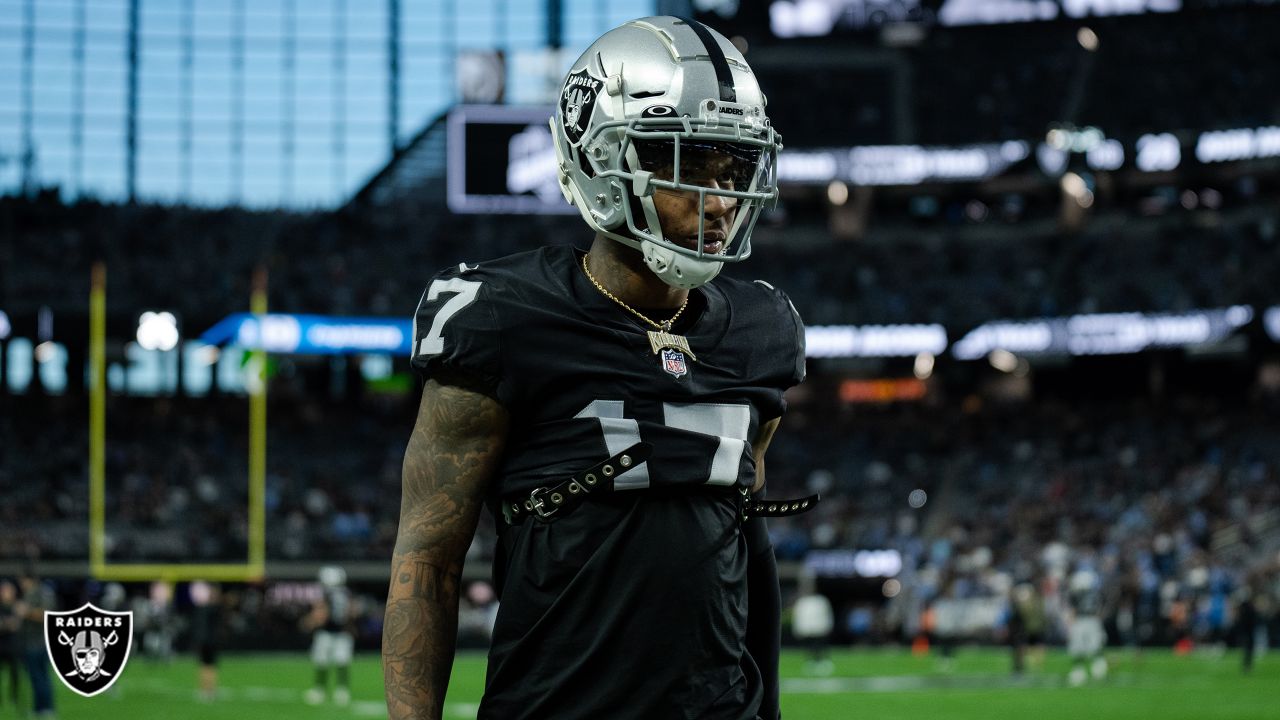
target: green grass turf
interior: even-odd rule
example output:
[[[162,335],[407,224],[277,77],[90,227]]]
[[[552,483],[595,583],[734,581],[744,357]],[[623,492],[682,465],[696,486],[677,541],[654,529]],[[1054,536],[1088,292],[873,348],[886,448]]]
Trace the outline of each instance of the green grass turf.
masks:
[[[900,719],[997,720],[1097,720],[1143,718],[1166,720],[1263,720],[1280,718],[1280,655],[1263,656],[1250,676],[1242,674],[1239,654],[1175,656],[1166,651],[1109,653],[1111,672],[1105,681],[1073,689],[1065,684],[1070,661],[1059,652],[1050,652],[1042,667],[1018,679],[1010,677],[1008,653],[995,649],[960,649],[951,667],[945,669],[936,655],[916,657],[904,650],[885,649],[834,652],[834,669],[828,675],[811,672],[803,654],[788,652],[782,662],[784,717],[788,720]],[[74,695],[57,683],[58,716],[63,720],[171,720],[175,718],[245,720],[319,720],[385,717],[378,657],[361,655],[353,668],[353,704],[347,707],[305,705],[300,698],[312,680],[312,669],[304,655],[227,655],[220,662],[220,695],[213,703],[196,700],[197,667],[189,657],[164,665],[133,657],[118,683],[108,694],[88,699]],[[455,665],[445,718],[474,718],[483,685],[484,657],[465,653]],[[7,705],[0,707],[0,718],[23,717]]]

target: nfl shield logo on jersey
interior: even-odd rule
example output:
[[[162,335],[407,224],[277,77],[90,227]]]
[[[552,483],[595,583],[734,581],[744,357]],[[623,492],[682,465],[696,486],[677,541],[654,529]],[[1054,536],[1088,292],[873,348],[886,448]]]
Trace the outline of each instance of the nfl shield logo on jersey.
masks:
[[[44,618],[46,646],[49,658],[59,677],[68,688],[84,697],[91,697],[103,692],[115,683],[128,660],[132,637],[133,613],[104,611],[91,604],[86,604],[77,610],[62,612],[47,611]]]
[[[679,350],[667,348],[661,350],[662,365],[665,371],[677,378],[681,377],[687,373],[687,368],[686,359],[684,353]]]

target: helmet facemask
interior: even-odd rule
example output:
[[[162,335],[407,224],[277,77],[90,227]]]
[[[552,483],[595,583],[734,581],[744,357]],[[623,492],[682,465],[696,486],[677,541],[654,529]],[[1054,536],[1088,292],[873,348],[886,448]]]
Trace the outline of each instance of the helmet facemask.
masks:
[[[600,160],[585,152],[595,176],[611,184],[613,198],[624,198],[615,226],[603,228],[605,235],[641,250],[650,269],[668,284],[685,288],[698,287],[713,278],[726,262],[739,262],[751,256],[750,236],[763,209],[776,203],[776,135],[766,126],[761,140],[745,134],[736,128],[718,128],[721,132],[695,130],[704,124],[686,119],[674,128],[669,120],[657,124],[644,119],[622,122],[617,130],[606,123],[600,126],[601,133],[613,130],[622,136],[617,151]],[[679,237],[669,237],[654,198],[659,192],[683,196],[690,202],[689,217],[697,217],[697,224]],[[733,205],[718,218],[708,218],[708,197]],[[668,217],[668,226],[680,221]],[[591,146],[590,139],[584,138],[584,146]]]

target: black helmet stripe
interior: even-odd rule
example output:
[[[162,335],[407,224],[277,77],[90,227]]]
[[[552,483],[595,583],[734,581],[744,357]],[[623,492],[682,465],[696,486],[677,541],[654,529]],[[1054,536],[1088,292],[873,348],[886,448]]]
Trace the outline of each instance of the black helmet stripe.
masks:
[[[697,35],[707,50],[709,58],[714,68],[719,86],[720,100],[726,102],[737,102],[735,89],[730,68],[722,49],[707,27],[701,23],[691,18],[680,17]]]

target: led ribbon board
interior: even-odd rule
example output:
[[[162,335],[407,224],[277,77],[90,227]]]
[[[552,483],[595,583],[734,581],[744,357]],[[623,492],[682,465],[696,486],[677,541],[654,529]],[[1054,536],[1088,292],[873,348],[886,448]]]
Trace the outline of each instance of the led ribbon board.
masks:
[[[1133,354],[1149,349],[1193,346],[1220,341],[1253,319],[1253,307],[1241,305],[1226,308],[1164,314],[1122,313],[1084,314],[1067,317],[1020,321],[997,321],[982,324],[953,344],[952,353],[959,360],[973,360],[983,358],[996,349],[1024,355],[1058,354],[1075,356]]]
[[[412,319],[364,317],[336,317],[300,314],[265,314],[261,322],[251,313],[237,313],[224,318],[200,336],[203,342],[213,345],[233,344],[252,349],[259,349],[270,353],[323,355],[328,354],[379,353],[409,356],[412,348]]]
[[[925,325],[872,325],[860,326],[850,325],[812,326],[806,327],[806,356],[813,358],[854,358],[913,357],[921,353],[940,354],[947,348],[946,330],[940,324]]]

